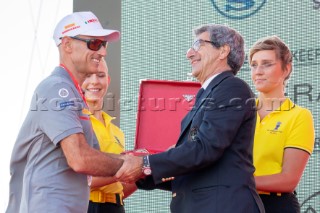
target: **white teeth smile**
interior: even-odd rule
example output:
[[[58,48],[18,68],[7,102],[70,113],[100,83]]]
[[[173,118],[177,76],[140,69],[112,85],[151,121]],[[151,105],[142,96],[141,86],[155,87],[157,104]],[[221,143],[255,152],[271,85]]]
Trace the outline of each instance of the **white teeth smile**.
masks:
[[[101,90],[99,89],[88,89],[88,91],[93,92],[97,92]]]
[[[99,63],[100,61],[101,60],[95,59],[93,59],[94,62]]]

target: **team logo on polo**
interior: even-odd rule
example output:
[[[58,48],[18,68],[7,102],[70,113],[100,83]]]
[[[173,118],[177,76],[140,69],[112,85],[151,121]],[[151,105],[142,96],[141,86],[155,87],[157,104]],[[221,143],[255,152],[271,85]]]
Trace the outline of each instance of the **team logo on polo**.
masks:
[[[61,88],[58,93],[60,97],[64,98],[68,97],[69,93],[67,89],[63,88]]]
[[[211,0],[212,3],[215,9],[222,15],[228,18],[233,19],[244,19],[249,17],[253,15],[259,11],[266,2],[266,0]]]
[[[276,126],[272,129],[268,129],[267,131],[272,134],[275,134],[282,133],[281,129],[280,131],[279,129],[282,123],[283,122],[278,121],[275,125]]]
[[[281,122],[277,122],[277,123],[274,129],[276,132],[278,130],[281,124]]]

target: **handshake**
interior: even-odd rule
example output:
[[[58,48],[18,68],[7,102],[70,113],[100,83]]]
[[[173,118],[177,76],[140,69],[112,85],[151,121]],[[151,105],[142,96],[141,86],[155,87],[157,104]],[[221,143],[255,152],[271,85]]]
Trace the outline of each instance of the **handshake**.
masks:
[[[134,150],[126,151],[122,153],[121,154],[120,159],[124,160],[124,161],[121,167],[117,172],[114,177],[119,181],[125,183],[133,183],[140,179],[145,177],[147,175],[151,175],[151,170],[148,157],[150,154],[154,154],[156,152],[149,151],[145,149],[138,149]]]
[[[159,153],[159,151],[143,149],[137,149],[133,150],[127,151],[121,153],[120,158],[124,161],[121,167],[117,172],[114,177],[119,181],[125,183],[134,183],[138,180],[144,178],[152,173],[149,161],[149,155]],[[174,179],[175,178],[171,177],[169,178],[163,178],[162,180],[163,182],[170,181]]]

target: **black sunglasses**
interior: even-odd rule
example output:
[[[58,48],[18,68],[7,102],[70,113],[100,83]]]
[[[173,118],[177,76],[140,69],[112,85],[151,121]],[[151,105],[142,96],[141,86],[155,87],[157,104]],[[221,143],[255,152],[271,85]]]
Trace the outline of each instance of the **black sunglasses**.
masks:
[[[85,39],[77,37],[71,37],[70,35],[70,38],[86,42],[87,44],[88,49],[95,51],[98,51],[102,46],[106,47],[107,41],[105,41],[98,39]]]

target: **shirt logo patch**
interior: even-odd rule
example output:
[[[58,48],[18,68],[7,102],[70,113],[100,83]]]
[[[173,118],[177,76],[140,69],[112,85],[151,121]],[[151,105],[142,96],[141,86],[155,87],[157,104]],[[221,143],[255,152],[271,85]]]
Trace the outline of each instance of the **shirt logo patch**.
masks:
[[[196,127],[192,127],[189,134],[189,140],[193,142],[196,141],[198,132],[198,128]]]
[[[64,108],[68,106],[75,106],[75,105],[74,101],[68,101],[60,103],[60,108]]]
[[[275,131],[278,130],[281,124],[281,122],[277,122],[277,123],[274,129]]]
[[[68,97],[69,93],[67,89],[63,88],[61,88],[58,93],[60,97],[64,98]]]
[[[279,129],[282,123],[283,122],[278,121],[273,129],[268,129],[267,131],[272,134],[275,134],[282,133],[281,129],[280,131]]]

